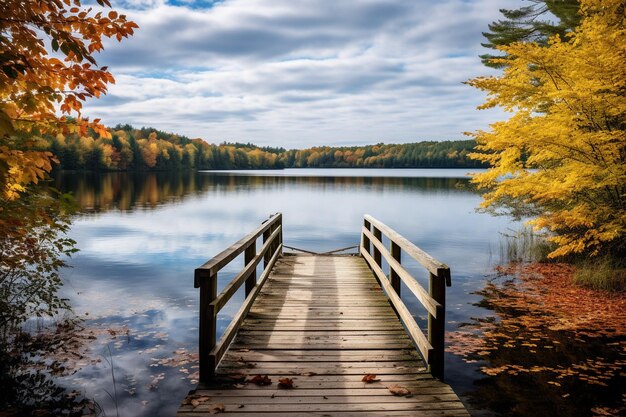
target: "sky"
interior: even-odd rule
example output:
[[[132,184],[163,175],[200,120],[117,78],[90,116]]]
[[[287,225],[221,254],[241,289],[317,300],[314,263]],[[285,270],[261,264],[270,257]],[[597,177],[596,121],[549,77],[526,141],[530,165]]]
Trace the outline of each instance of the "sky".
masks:
[[[489,124],[506,117],[500,110],[479,111],[475,108],[484,101],[484,94],[462,83],[476,76],[498,74],[481,64],[478,55],[487,52],[480,44],[489,23],[500,18],[499,8],[515,8],[525,4],[518,0],[173,0],[113,0],[112,7],[140,25],[134,36],[121,42],[106,41],[104,52],[97,56],[98,65],[108,65],[116,80],[103,99],[87,101],[83,115],[100,118],[109,126],[128,123],[136,127],[147,126],[216,143],[227,141],[251,142],[259,145],[298,148],[319,145],[352,145],[464,139],[463,132],[487,129]]]

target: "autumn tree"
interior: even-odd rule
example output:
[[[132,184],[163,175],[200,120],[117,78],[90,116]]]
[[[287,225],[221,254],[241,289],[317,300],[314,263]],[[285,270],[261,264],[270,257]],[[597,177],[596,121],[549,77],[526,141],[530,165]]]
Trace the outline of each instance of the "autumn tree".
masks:
[[[33,138],[42,134],[75,133],[86,134],[89,127],[102,136],[110,135],[97,119],[90,121],[81,116],[82,103],[89,98],[98,98],[107,91],[107,85],[115,81],[105,67],[98,67],[94,54],[103,50],[103,38],[114,38],[119,41],[132,34],[137,25],[110,8],[109,0],[96,0],[99,6],[83,7],[80,0],[2,0],[1,4],[0,19],[0,186],[3,197],[15,199],[28,183],[39,181],[50,169],[53,156],[50,152],[37,150],[37,143]]]
[[[623,256],[626,247],[626,31],[624,27],[625,5],[622,0],[584,1],[580,3],[581,23],[575,30],[563,37],[556,35],[550,38],[546,46],[533,42],[519,42],[497,48],[509,57],[496,61],[506,65],[501,76],[475,78],[468,83],[486,92],[489,96],[481,108],[501,107],[512,115],[509,119],[491,125],[491,130],[474,132],[479,151],[472,156],[491,165],[489,170],[474,177],[476,183],[487,190],[483,206],[513,210],[525,209],[527,213],[538,215],[531,221],[536,229],[546,229],[552,233],[550,239],[558,246],[549,257],[581,253],[597,255],[609,252]]]

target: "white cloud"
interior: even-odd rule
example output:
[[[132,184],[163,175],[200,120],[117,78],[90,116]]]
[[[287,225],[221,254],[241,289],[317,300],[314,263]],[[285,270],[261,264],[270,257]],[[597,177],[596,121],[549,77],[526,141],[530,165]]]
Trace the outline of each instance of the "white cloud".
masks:
[[[240,140],[291,147],[331,144],[414,141],[424,139],[460,139],[462,131],[483,128],[501,114],[475,111],[483,96],[461,83],[469,78],[490,72],[479,62],[481,34],[490,22],[499,17],[498,9],[513,6],[512,1],[479,0],[473,1],[449,0],[439,2],[423,1],[360,0],[335,2],[280,0],[228,0],[218,3],[185,1],[169,2],[141,0],[121,2],[126,14],[141,26],[135,36],[119,45],[110,43],[99,61],[109,66],[118,80],[107,96],[86,106],[86,113],[102,118],[108,124],[125,123],[155,127],[212,141]]]

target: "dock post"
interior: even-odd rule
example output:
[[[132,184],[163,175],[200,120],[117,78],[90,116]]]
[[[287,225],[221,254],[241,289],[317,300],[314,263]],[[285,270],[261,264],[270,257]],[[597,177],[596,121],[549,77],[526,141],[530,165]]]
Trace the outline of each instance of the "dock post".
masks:
[[[436,318],[429,314],[428,317],[428,335],[429,341],[433,348],[431,357],[429,357],[429,365],[431,373],[434,377],[443,381],[444,377],[444,356],[445,322],[445,310],[446,288],[447,275],[449,275],[449,269],[441,268],[437,270],[437,275],[430,273],[429,288],[429,292],[432,298],[439,303],[436,313]]]
[[[264,270],[268,265],[272,256],[273,250],[272,252],[273,247],[269,247],[271,248],[265,253],[264,258]],[[269,228],[269,229],[264,232],[263,233],[263,243],[265,246],[265,244],[273,232],[272,227]]]
[[[245,297],[247,298],[254,288],[256,284],[256,269],[251,272],[249,277],[245,280]],[[255,258],[256,254],[256,240],[251,243],[249,247],[245,249],[244,258],[244,265],[246,266]]]
[[[205,383],[211,380],[214,375],[215,369],[215,362],[214,358],[210,357],[210,353],[216,344],[216,315],[214,307],[211,303],[217,296],[217,272],[207,278],[200,280],[200,298],[199,321],[199,380]]]
[[[389,272],[389,279],[393,288],[397,295],[401,296],[401,281],[400,277],[390,265]],[[401,261],[401,249],[399,245],[392,241],[390,241],[390,254],[400,265]]]
[[[373,256],[374,260],[379,267],[382,267],[382,255],[380,250],[375,246],[373,247],[374,251]],[[373,229],[373,234],[376,239],[380,242],[382,243],[382,232],[378,228],[374,226]]]
[[[366,235],[362,233],[362,240],[361,244],[363,248],[364,248],[366,252],[370,253],[370,249],[371,243],[370,245],[370,240]],[[371,225],[369,221],[365,219],[364,222],[364,226],[369,232],[371,229]]]

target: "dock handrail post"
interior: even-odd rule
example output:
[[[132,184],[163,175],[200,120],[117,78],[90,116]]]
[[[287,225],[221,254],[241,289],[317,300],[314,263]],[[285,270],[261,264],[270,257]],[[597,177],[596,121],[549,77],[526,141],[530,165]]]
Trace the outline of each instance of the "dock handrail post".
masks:
[[[373,257],[375,261],[378,265],[382,267],[382,255],[380,250],[375,246],[374,245],[374,250]],[[380,242],[382,243],[382,233],[380,229],[379,229],[375,226],[373,226],[373,234],[376,239]]]
[[[199,321],[199,380],[202,382],[208,382],[214,376],[215,368],[214,358],[210,357],[210,353],[216,344],[216,315],[214,307],[211,303],[217,296],[217,272],[208,278],[200,280],[200,298]]]
[[[272,254],[272,252],[271,254],[273,248],[269,248],[271,249],[264,255],[264,270],[268,265],[270,261]],[[271,235],[273,231],[271,227],[269,229],[264,232],[263,233],[263,244],[265,244]]]
[[[391,284],[397,295],[401,295],[401,281],[400,277],[394,269],[390,265],[389,272],[389,279]],[[401,262],[401,250],[400,246],[391,240],[390,241],[390,252],[392,257],[400,264]]]
[[[429,363],[431,374],[435,377],[443,381],[444,377],[444,350],[445,328],[445,312],[446,290],[446,284],[450,271],[448,268],[439,268],[436,275],[430,272],[429,287],[429,292],[432,298],[439,303],[436,312],[436,318],[429,314],[428,317],[428,335],[429,341],[433,348]]]
[[[276,244],[277,247],[281,247],[281,251],[280,253],[282,254],[283,233],[282,222],[282,217],[279,224],[277,227],[280,226],[280,230]]]
[[[245,250],[244,255],[244,265],[248,265],[255,258],[256,254],[256,239]],[[256,268],[245,281],[245,294],[246,298],[251,293],[254,288],[256,284]]]
[[[370,253],[370,246],[371,248],[370,240],[363,232],[362,237],[362,246],[366,252]],[[364,227],[369,231],[371,230],[371,226],[370,222],[366,219],[364,219]]]

